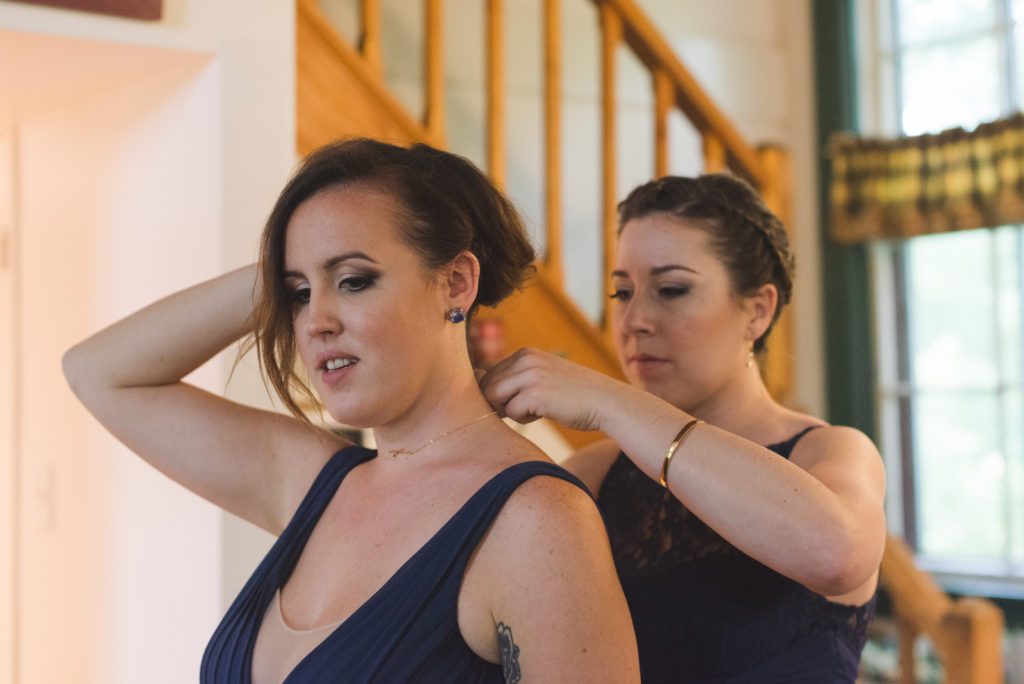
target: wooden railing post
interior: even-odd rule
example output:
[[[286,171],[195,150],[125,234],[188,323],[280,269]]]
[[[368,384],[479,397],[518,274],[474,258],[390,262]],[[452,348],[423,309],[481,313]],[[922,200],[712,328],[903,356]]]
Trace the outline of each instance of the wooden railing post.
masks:
[[[668,154],[669,146],[668,118],[673,106],[674,94],[672,83],[666,72],[660,68],[652,71],[652,83],[654,94],[654,130],[655,134],[654,147],[654,177],[659,178],[668,174],[669,164]]]
[[[373,73],[382,76],[383,72],[380,37],[380,9],[378,0],[362,0],[360,16],[361,23],[360,52]]]
[[[446,140],[444,118],[445,114],[444,101],[444,69],[442,27],[442,0],[426,0],[424,22],[425,26],[424,55],[425,72],[424,74],[426,99],[424,117],[424,125],[430,131],[434,138],[444,144]]]
[[[772,396],[784,404],[791,400],[793,393],[794,361],[793,354],[794,340],[792,307],[786,307],[773,327],[767,343],[765,356],[762,362],[762,369],[767,387]],[[792,193],[790,159],[785,150],[776,146],[763,146],[757,150],[764,182],[760,191],[766,204],[784,225],[791,245],[795,242],[794,227],[791,220],[792,214],[791,199]]]
[[[505,141],[504,32],[504,0],[487,0],[486,36],[487,40],[487,76],[486,80],[487,98],[487,169],[492,180],[499,188],[504,188],[506,177]]]
[[[564,284],[563,269],[562,209],[561,200],[562,181],[561,174],[561,82],[562,67],[561,44],[561,0],[544,0],[544,29],[545,91],[544,102],[545,112],[544,133],[545,167],[544,180],[546,231],[545,265],[553,282],[560,287]]]
[[[726,151],[721,139],[711,132],[705,132],[702,137],[704,161],[704,172],[713,173],[725,171],[727,166]]]
[[[617,89],[617,50],[622,40],[622,25],[621,18],[610,4],[604,3],[600,4],[601,48],[602,185],[601,199],[602,205],[602,252],[603,258],[600,288],[605,289],[604,279],[611,272],[616,237],[617,169],[616,105]],[[600,326],[607,338],[611,333],[608,302],[606,298],[602,307]]]

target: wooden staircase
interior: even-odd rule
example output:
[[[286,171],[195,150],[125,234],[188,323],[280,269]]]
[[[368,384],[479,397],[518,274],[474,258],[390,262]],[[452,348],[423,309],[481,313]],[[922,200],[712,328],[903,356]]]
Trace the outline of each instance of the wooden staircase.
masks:
[[[423,111],[416,117],[385,86],[381,56],[381,28],[379,0],[360,0],[358,49],[342,38],[314,0],[297,0],[297,150],[302,155],[329,141],[348,135],[369,136],[401,144],[422,142],[445,148],[442,0],[423,0]],[[616,187],[616,123],[617,52],[628,49],[649,73],[653,99],[654,161],[651,177],[665,175],[669,168],[669,115],[680,112],[701,136],[705,171],[729,170],[752,182],[778,217],[789,227],[791,187],[788,156],[781,147],[749,145],[681,63],[661,34],[632,0],[590,0],[599,16],[601,55],[601,201],[603,273],[609,272],[615,234],[615,206],[623,189]],[[560,102],[562,89],[562,0],[543,0],[544,106],[543,147],[546,251],[530,286],[492,311],[481,311],[477,318],[501,320],[508,350],[529,346],[556,352],[615,377],[622,377],[612,345],[606,307],[595,324],[565,293],[563,277]],[[932,638],[951,683],[985,684],[1002,681],[1002,615],[990,602],[976,599],[953,602],[939,590],[929,576],[915,567],[912,556],[897,538],[888,539],[881,578],[892,599],[900,636],[902,682],[914,682],[913,647],[918,634]],[[505,184],[504,0],[479,0],[485,4],[487,172],[500,187]],[[762,370],[771,393],[785,403],[792,395],[792,325],[788,311],[777,322]],[[575,448],[601,437],[592,433],[562,432]]]
[[[298,0],[297,36],[297,149],[302,154],[343,135],[363,135],[402,143],[423,142],[444,148],[444,84],[441,25],[441,0],[424,0],[424,112],[414,118],[384,86],[380,53],[380,14],[377,0],[362,0],[360,49],[349,46],[313,0]],[[615,183],[617,133],[615,129],[616,51],[629,48],[650,74],[654,102],[655,160],[652,177],[666,174],[669,167],[668,118],[673,111],[681,112],[703,139],[705,170],[714,171],[729,169],[751,181],[785,222],[789,214],[789,176],[786,153],[777,147],[755,148],[747,144],[679,61],[665,40],[632,0],[593,2],[600,17],[602,68],[602,195],[601,199],[603,272],[608,273],[615,235],[615,208],[621,191]],[[611,342],[606,308],[597,324],[590,322],[564,292],[561,217],[560,99],[561,85],[561,0],[543,2],[543,20],[545,72],[544,173],[546,253],[533,283],[492,312],[482,312],[477,318],[495,317],[502,321],[509,350],[527,345],[561,353],[580,363],[622,378]],[[505,121],[503,0],[480,0],[486,2],[487,60],[487,171],[499,186],[505,184]],[[791,395],[792,371],[791,323],[788,312],[776,323],[764,370],[772,395],[785,399]],[[566,430],[564,434],[573,446],[580,447],[601,435]]]

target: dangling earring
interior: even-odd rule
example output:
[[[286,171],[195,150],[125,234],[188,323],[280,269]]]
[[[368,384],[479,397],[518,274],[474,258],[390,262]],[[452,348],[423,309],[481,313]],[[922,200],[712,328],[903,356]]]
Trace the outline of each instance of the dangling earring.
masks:
[[[456,307],[447,312],[447,317],[450,322],[454,324],[458,324],[464,322],[466,317],[464,309],[460,307]]]
[[[749,368],[754,364],[754,354],[753,349],[751,349],[748,354],[748,358],[745,365],[748,369]]]

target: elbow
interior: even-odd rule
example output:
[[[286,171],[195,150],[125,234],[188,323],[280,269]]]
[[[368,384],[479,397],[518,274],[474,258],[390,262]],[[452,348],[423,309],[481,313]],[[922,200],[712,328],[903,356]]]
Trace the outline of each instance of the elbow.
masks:
[[[819,547],[817,555],[816,572],[805,584],[811,590],[825,596],[840,596],[857,590],[874,577],[879,568],[881,560],[881,547],[876,551],[873,544],[865,541],[856,541],[847,535]]]
[[[67,350],[63,355],[61,361],[62,370],[65,380],[74,394],[79,397],[81,397],[83,390],[88,385],[87,372],[89,365],[81,349],[81,345],[77,345]]]

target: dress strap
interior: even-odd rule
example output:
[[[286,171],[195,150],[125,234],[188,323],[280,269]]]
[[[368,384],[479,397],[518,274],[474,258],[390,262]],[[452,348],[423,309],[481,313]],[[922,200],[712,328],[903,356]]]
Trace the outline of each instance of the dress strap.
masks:
[[[808,433],[813,430],[822,427],[822,425],[812,425],[802,430],[787,440],[777,443],[764,446],[766,448],[788,459],[799,440]]]

